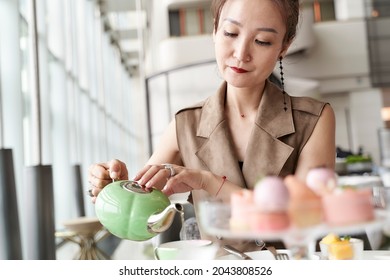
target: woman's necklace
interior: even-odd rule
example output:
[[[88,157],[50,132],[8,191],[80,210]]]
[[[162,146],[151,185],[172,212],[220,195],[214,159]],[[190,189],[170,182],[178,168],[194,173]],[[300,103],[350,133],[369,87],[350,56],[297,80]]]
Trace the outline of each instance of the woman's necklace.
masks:
[[[247,114],[240,112],[238,108],[234,108],[235,111],[237,112],[241,119],[245,119],[249,116],[251,115],[249,114]]]
[[[241,113],[239,109],[235,107],[234,106],[234,110],[239,114],[241,118],[245,118],[247,116],[243,113]]]
[[[241,118],[245,118],[247,116],[243,113],[241,113],[237,108],[236,110],[239,114]]]
[[[234,116],[235,115],[238,113],[239,116],[243,119],[245,119],[248,115],[244,113],[243,114],[240,110],[240,108],[233,106],[232,106],[234,111],[236,112],[232,112]]]

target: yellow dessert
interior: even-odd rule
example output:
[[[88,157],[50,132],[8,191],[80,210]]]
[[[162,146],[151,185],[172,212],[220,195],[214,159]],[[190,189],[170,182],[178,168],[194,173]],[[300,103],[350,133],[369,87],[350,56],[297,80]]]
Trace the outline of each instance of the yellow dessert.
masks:
[[[322,243],[327,245],[328,257],[331,260],[350,260],[354,258],[354,250],[349,237],[344,237],[340,238],[337,234],[330,233],[321,240]]]
[[[340,237],[338,235],[331,233],[330,233],[321,240],[323,243],[328,245],[336,242],[340,241]]]
[[[338,260],[350,260],[354,258],[353,248],[349,240],[350,239],[343,239],[341,240],[333,243],[329,245],[328,251],[329,255],[329,259]]]

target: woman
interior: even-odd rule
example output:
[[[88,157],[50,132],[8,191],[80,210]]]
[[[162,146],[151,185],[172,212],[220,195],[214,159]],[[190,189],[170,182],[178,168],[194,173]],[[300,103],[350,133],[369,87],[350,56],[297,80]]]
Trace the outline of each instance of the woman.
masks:
[[[282,83],[283,77],[282,61],[295,36],[299,13],[299,0],[214,0],[212,6],[214,21],[214,30],[213,35],[217,64],[221,75],[225,80],[215,95],[192,107],[181,109],[175,116],[154,153],[145,166],[132,178],[148,188],[155,187],[163,190],[168,196],[177,193],[191,191],[190,200],[195,204],[205,197],[217,197],[225,201],[229,201],[231,193],[242,188],[253,188],[260,175],[272,174],[284,177],[289,174],[295,174],[304,180],[309,169],[318,166],[334,167],[335,157],[335,118],[332,108],[327,104],[305,97],[291,97],[280,88],[268,80],[277,63],[281,65]],[[128,179],[126,165],[117,159],[106,163],[95,164],[90,167],[89,180],[92,186],[92,202],[103,187],[113,179]]]

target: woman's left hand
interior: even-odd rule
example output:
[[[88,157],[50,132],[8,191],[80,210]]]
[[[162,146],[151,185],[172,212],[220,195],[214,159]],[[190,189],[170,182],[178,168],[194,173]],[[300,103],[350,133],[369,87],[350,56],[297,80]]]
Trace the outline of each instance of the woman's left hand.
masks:
[[[179,170],[176,175],[170,178],[167,182],[163,190],[162,191],[168,196],[177,193],[182,193],[190,191],[195,190],[205,189],[209,176],[207,176],[212,174],[206,171],[200,170],[189,169],[182,167],[178,167]]]
[[[205,178],[206,176],[205,171],[198,170],[188,169],[184,167],[172,164],[163,164],[159,165],[147,165],[142,169],[138,173],[132,180],[138,181],[139,185],[144,185],[147,189],[156,188],[161,190],[168,196],[169,196],[175,193],[184,193],[196,189],[202,189],[205,185]]]
[[[164,164],[152,165],[150,164],[143,167],[136,175],[133,179],[134,181],[138,181],[139,184],[146,187],[146,189],[156,188],[162,190],[169,179],[175,175],[176,173],[174,165],[170,164]]]

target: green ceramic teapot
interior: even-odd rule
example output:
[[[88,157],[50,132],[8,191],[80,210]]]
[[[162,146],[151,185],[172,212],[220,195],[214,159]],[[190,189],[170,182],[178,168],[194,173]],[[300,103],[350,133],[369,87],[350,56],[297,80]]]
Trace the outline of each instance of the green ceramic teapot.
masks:
[[[136,241],[142,241],[147,240],[168,229],[171,225],[176,213],[183,213],[183,206],[180,204],[172,204],[167,196],[159,190],[155,189],[148,191],[136,182],[127,180],[113,182],[103,188],[97,197],[95,204],[95,211],[98,218],[105,228],[114,235],[120,238]]]

